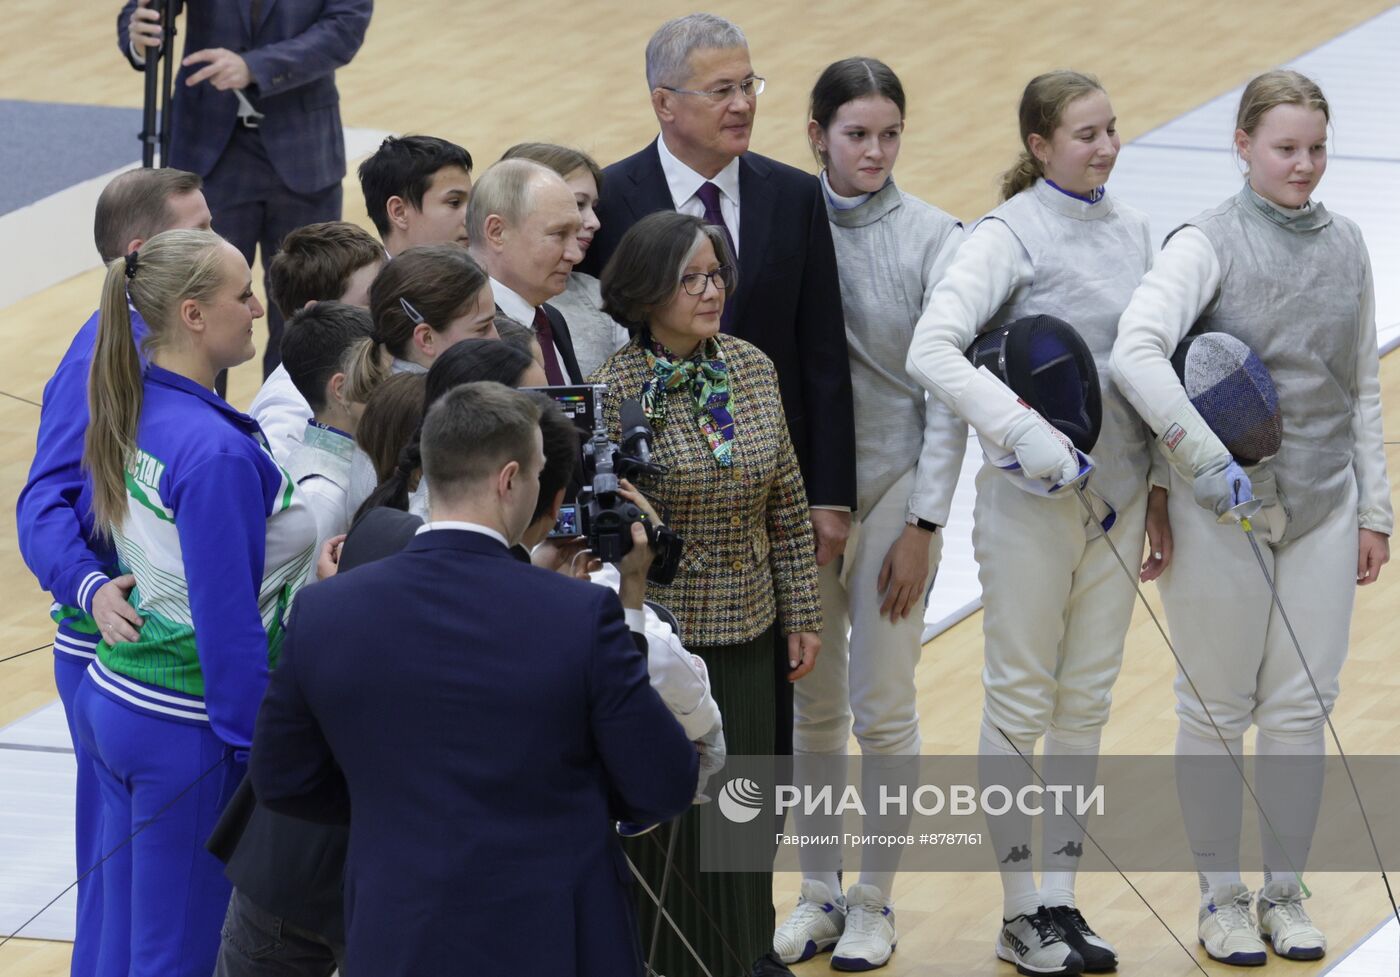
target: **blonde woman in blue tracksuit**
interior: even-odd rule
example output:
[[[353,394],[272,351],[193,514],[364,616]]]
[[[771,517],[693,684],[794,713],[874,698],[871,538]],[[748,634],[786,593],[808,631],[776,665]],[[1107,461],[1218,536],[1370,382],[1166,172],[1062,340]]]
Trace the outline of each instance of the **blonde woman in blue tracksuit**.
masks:
[[[90,476],[95,527],[113,543],[119,570],[136,578],[130,600],[144,622],[136,642],[102,642],[75,698],[77,732],[95,760],[102,795],[105,851],[116,851],[105,867],[98,972],[144,977],[207,976],[213,969],[230,886],[203,843],[243,772],[257,710],[281,639],[282,616],[312,561],[315,521],[269,453],[257,425],[212,392],[215,374],[253,357],[252,324],[263,312],[252,292],[248,264],[233,247],[210,231],[162,232],[107,270],[89,388],[90,418],[83,461]],[[128,300],[148,326],[144,368],[134,343]],[[99,632],[109,634],[111,623],[98,619]]]

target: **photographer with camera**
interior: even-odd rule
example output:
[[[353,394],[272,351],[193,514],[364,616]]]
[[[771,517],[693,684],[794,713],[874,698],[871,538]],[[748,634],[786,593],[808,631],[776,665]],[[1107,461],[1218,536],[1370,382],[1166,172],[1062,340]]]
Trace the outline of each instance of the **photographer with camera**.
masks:
[[[543,393],[534,394],[541,400],[541,424],[545,461],[540,477],[541,489],[534,520],[521,536],[521,544],[530,551],[534,564],[610,588],[619,594],[628,626],[647,656],[651,684],[701,753],[696,802],[703,801],[706,782],[724,763],[726,752],[719,709],[712,696],[705,662],[686,650],[674,628],[645,602],[648,577],[656,575],[658,563],[665,565],[665,557],[652,548],[650,540],[666,532],[654,508],[630,482],[621,480],[618,495],[642,517],[626,527],[632,545],[616,563],[605,563],[588,549],[589,537],[556,536],[559,515],[578,455],[578,430]]]
[[[770,361],[754,345],[720,332],[721,312],[737,279],[722,231],[692,216],[666,211],[645,217],[626,232],[601,278],[606,311],[628,327],[634,338],[596,373],[593,381],[609,384],[604,408],[607,431],[623,442],[625,401],[637,397],[654,432],[653,459],[668,468],[664,479],[641,473],[637,480],[685,542],[674,582],[653,588],[653,595],[676,615],[685,647],[706,662],[731,753],[772,756],[776,726],[774,658],[780,647],[792,682],[809,672],[820,648],[821,613],[809,507]],[[712,973],[746,972],[770,952],[774,920],[770,873],[698,872],[698,819],[688,815],[680,821],[674,871],[694,887],[669,887],[665,907]],[[680,940],[666,932],[654,967],[673,976],[694,973],[694,962]],[[654,889],[663,875],[662,851],[650,843],[633,845],[629,852]],[[640,902],[644,929],[651,926],[654,910]]]
[[[641,965],[613,819],[666,820],[690,806],[697,778],[696,751],[654,691],[616,595],[519,562],[508,550],[534,519],[544,461],[538,401],[526,393],[485,381],[461,385],[433,405],[423,426],[423,469],[431,490],[431,518],[403,551],[309,587],[294,604],[282,657],[259,717],[250,765],[259,802],[294,817],[351,824],[345,879],[348,973],[386,975],[462,972],[641,976]]]

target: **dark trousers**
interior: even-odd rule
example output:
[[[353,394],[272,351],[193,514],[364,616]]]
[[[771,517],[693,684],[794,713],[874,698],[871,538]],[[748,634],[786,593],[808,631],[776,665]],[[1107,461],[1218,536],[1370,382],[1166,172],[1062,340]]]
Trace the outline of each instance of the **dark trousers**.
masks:
[[[235,888],[228,904],[214,977],[327,977],[338,968],[344,977],[344,946],[330,944],[320,937],[260,908]]]
[[[341,219],[342,209],[342,186],[340,182],[306,195],[288,189],[274,170],[257,131],[238,125],[218,163],[205,179],[203,191],[211,211],[214,230],[235,246],[251,265],[259,248],[265,273],[264,287],[268,297],[266,316],[269,340],[263,356],[263,376],[270,374],[279,363],[283,318],[271,298],[266,268],[290,232],[308,224]]]
[[[793,684],[788,679],[790,669],[786,636],[778,632],[775,639],[774,676],[775,698],[775,728],[773,756],[789,756],[793,755],[794,731],[794,693]]]

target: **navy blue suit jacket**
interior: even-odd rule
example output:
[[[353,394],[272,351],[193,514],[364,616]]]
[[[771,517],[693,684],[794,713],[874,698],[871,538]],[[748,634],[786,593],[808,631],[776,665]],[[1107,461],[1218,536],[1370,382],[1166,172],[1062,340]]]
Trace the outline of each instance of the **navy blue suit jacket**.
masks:
[[[641,968],[629,877],[611,822],[668,820],[689,808],[697,778],[697,753],[649,683],[645,659],[630,636],[617,597],[610,590],[519,563],[502,545],[479,533],[444,529],[417,535],[404,551],[314,585],[297,595],[282,652],[257,723],[250,771],[259,802],[282,814],[351,824],[346,874],[347,971],[383,977],[456,973],[638,975]]]
[[[738,285],[734,295],[734,333],[757,346],[773,361],[780,382],[784,410],[811,504],[856,506],[854,415],[847,343],[834,249],[819,181],[812,175],[752,152],[740,155],[740,220]],[[601,223],[580,270],[598,276],[626,231],[646,214],[675,208],[654,141],[643,150],[604,169],[603,195],[596,211]]]
[[[254,80],[243,93],[264,116],[258,128],[271,163],[286,186],[297,193],[312,193],[342,180],[347,168],[334,72],[354,57],[364,40],[372,12],[373,0],[262,0],[258,24],[251,23],[250,0],[176,0],[186,11],[183,56],[208,48],[224,48],[242,55]],[[170,166],[207,176],[223,153],[237,123],[238,102],[232,91],[218,91],[206,81],[187,89],[183,80],[205,66],[180,67],[173,90]],[[131,60],[127,26],[136,0],[127,0],[118,17],[118,44],[124,55]]]

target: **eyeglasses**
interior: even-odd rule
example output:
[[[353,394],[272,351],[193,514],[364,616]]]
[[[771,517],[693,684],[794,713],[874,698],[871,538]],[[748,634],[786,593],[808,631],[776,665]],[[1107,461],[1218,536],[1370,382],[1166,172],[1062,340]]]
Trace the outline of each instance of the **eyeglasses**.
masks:
[[[703,295],[706,289],[707,282],[713,283],[718,290],[723,291],[733,287],[733,267],[725,265],[717,268],[709,273],[695,273],[683,275],[680,280],[682,286],[687,294],[694,296]]]
[[[717,104],[727,103],[733,99],[737,93],[749,99],[754,99],[764,91],[766,82],[763,77],[751,76],[738,83],[733,83],[710,90],[692,90],[663,86],[659,86],[664,90],[679,94],[701,96]]]

